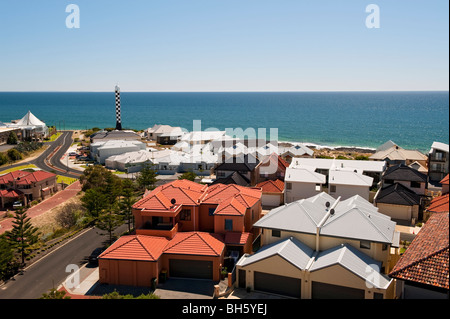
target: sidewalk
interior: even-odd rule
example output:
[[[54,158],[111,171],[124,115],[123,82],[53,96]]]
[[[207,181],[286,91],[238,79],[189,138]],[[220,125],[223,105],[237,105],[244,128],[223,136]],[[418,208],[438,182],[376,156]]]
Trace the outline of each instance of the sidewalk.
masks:
[[[99,278],[99,270],[97,266],[93,270],[88,268],[84,264],[84,266],[70,276],[58,287],[58,291],[65,291],[67,296],[73,299],[97,299],[101,297],[85,295],[90,291],[97,285]],[[79,276],[80,282],[76,287],[72,288],[71,287],[72,280],[75,276]]]

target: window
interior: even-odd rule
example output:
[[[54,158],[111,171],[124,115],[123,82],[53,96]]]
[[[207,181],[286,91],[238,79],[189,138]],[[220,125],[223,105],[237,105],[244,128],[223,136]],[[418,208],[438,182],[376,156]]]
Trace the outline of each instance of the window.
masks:
[[[272,237],[281,237],[281,231],[279,230],[272,230]]]
[[[330,193],[335,193],[336,191],[336,185],[330,185]]]
[[[292,188],[292,183],[286,183],[286,189],[291,190]]]
[[[233,229],[233,220],[229,219],[225,219],[225,230],[227,230],[232,231]]]
[[[216,209],[217,208],[209,208],[209,214],[208,212],[209,216],[213,216]]]
[[[321,184],[316,184],[315,190],[318,192],[322,191],[321,190]]]
[[[421,183],[412,181],[410,184],[410,187],[413,188],[421,188]]]
[[[388,248],[388,244],[383,244],[382,249],[382,251],[386,251]]]
[[[185,209],[180,212],[180,220],[189,221],[191,220],[191,211],[186,209]]]
[[[374,299],[384,299],[383,296],[383,294],[379,293],[374,293],[373,298]]]
[[[389,179],[385,179],[384,182],[386,184],[392,184],[395,182],[393,180]]]
[[[371,242],[367,241],[360,241],[360,248],[367,249],[371,249]]]

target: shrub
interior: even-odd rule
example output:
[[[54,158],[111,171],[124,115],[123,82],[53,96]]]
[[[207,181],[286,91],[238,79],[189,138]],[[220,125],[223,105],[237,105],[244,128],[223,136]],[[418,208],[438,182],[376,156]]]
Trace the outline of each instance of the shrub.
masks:
[[[13,161],[21,160],[23,158],[22,155],[17,149],[14,148],[7,151],[7,155],[10,160]]]

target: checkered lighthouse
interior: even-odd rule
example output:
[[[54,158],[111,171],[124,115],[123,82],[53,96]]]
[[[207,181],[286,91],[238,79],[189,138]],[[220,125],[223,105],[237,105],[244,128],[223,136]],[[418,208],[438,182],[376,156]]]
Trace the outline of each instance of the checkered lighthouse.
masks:
[[[116,113],[116,130],[122,130],[121,117],[121,110],[120,91],[120,87],[117,85],[116,84],[115,91],[115,95]]]

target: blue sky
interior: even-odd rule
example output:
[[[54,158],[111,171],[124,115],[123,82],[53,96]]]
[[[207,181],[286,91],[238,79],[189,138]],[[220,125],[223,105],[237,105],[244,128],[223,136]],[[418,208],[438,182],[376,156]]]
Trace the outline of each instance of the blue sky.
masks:
[[[314,0],[135,0],[131,1],[77,0],[16,0],[1,2],[0,10],[0,91],[111,91],[118,82],[124,91],[334,91],[449,90],[449,29],[448,1],[444,0],[379,0]],[[364,8],[372,3],[380,7],[380,29],[367,29],[365,22],[368,15]],[[66,6],[72,3],[80,7],[80,29],[66,28]]]

